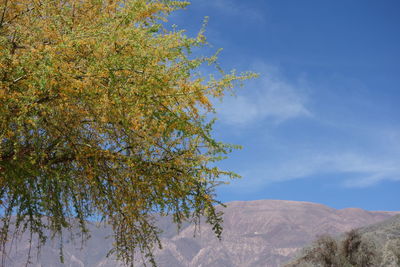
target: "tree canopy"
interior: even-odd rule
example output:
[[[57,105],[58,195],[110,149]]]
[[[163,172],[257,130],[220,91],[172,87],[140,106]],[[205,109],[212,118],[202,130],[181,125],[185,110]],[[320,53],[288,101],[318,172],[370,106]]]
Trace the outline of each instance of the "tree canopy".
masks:
[[[12,230],[18,232],[28,231],[38,236],[41,244],[47,240],[46,230],[59,234],[77,224],[83,236],[87,231],[86,224],[88,219],[100,219],[112,226],[115,241],[112,253],[128,264],[133,263],[135,252],[141,252],[153,262],[152,252],[155,245],[159,245],[159,230],[155,225],[154,214],[171,215],[177,225],[187,220],[197,223],[203,215],[212,226],[218,237],[221,233],[221,215],[214,207],[217,202],[214,189],[224,176],[236,177],[234,173],[217,169],[215,162],[222,159],[234,147],[216,141],[212,136],[213,120],[209,119],[214,110],[211,98],[220,98],[238,82],[254,76],[251,72],[237,75],[233,72],[225,73],[216,64],[216,55],[198,57],[191,52],[192,48],[207,44],[202,29],[196,37],[187,37],[184,31],[168,26],[167,17],[174,10],[183,8],[189,3],[181,1],[150,0],[0,0],[0,207],[2,223],[0,241],[2,255]],[[204,64],[217,66],[215,77],[202,75],[198,68]]]

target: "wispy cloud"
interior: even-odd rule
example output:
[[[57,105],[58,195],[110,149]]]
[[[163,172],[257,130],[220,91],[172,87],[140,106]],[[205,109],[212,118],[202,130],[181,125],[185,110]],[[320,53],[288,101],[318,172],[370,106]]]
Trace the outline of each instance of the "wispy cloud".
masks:
[[[377,156],[369,156],[348,152],[349,153],[320,154],[314,155],[292,162],[288,162],[288,166],[281,166],[276,172],[275,179],[281,180],[286,179],[300,178],[315,175],[330,173],[345,177],[351,176],[351,178],[345,180],[345,185],[352,187],[359,187],[372,185],[384,179],[395,180],[400,179],[400,163],[386,158],[380,158]]]
[[[261,133],[251,132],[252,136],[245,136],[256,140],[247,142],[248,149],[254,151],[255,156],[247,153],[243,164],[235,165],[236,171],[244,177],[243,181],[234,182],[232,186],[240,189],[257,190],[269,184],[298,179],[337,177],[336,184],[340,184],[345,187],[367,187],[375,185],[383,181],[400,181],[400,147],[399,142],[400,130],[398,126],[390,125],[372,120],[362,120],[362,108],[359,104],[362,99],[345,99],[349,96],[343,92],[334,99],[334,105],[323,95],[318,95],[317,84],[299,79],[295,80],[286,78],[279,70],[268,65],[258,64],[254,69],[261,74],[261,78],[239,93],[237,97],[228,98],[222,103],[217,106],[217,116],[226,124],[245,127],[262,122],[267,122],[260,127]],[[270,125],[276,122],[285,122],[279,129],[271,131]],[[292,123],[295,118],[313,118],[305,123]],[[340,113],[345,103],[350,112]],[[269,153],[260,152],[263,149]]]
[[[236,183],[242,190],[246,188],[251,191],[261,188],[269,184],[297,179],[303,179],[315,176],[327,177],[326,174],[336,175],[339,180],[344,181],[342,186],[347,187],[366,187],[374,185],[384,180],[400,181],[400,160],[378,157],[380,156],[367,156],[355,153],[348,152],[340,153],[328,153],[322,154],[318,152],[301,155],[297,154],[293,157],[285,160],[279,160],[279,162],[271,162],[244,172],[242,174],[246,179],[246,183]]]
[[[236,125],[246,125],[266,119],[271,119],[276,122],[280,122],[297,117],[305,117],[313,115],[306,106],[307,101],[307,97],[301,82],[290,82],[281,75],[277,69],[262,65],[256,68],[261,74],[259,79],[255,81],[247,88],[239,91],[237,96],[232,96],[226,97],[222,103],[216,103],[216,108],[218,116],[224,123]]]

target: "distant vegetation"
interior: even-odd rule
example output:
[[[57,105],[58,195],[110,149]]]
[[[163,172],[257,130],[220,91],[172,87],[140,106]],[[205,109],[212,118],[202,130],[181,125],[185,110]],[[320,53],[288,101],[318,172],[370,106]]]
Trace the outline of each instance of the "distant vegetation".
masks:
[[[379,242],[373,237],[371,235],[363,234],[358,230],[351,230],[341,239],[336,239],[331,236],[327,235],[320,236],[310,247],[304,249],[301,256],[295,261],[285,266],[288,267],[346,267],[359,267],[382,266],[400,266],[400,239],[396,239],[388,240],[384,246],[379,246]]]

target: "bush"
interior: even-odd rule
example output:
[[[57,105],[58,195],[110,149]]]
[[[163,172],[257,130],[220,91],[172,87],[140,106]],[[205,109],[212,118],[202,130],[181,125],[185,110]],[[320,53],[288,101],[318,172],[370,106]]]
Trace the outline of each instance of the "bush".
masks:
[[[293,263],[288,265],[287,267],[292,266],[305,266],[334,267],[360,267],[375,266],[379,264],[380,260],[380,256],[377,252],[376,247],[373,241],[365,238],[356,230],[352,230],[345,234],[344,240],[337,240],[328,235],[321,236],[315,241],[311,247],[304,250],[301,257]]]

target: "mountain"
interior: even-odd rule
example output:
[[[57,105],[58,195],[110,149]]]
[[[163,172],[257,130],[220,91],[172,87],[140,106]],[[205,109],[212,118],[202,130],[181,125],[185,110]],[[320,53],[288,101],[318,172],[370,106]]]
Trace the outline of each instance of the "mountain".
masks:
[[[218,240],[207,225],[202,224],[199,231],[194,238],[195,225],[184,224],[179,234],[167,218],[161,218],[159,224],[165,230],[161,238],[164,248],[155,252],[160,267],[198,266],[217,267],[236,266],[240,267],[251,266],[278,266],[292,259],[305,246],[321,234],[330,234],[335,235],[356,228],[377,223],[391,218],[400,212],[367,211],[360,209],[353,208],[338,210],[316,203],[276,200],[261,200],[257,201],[240,201],[228,203],[224,211],[224,229],[222,242]],[[93,223],[90,227],[92,238],[88,241],[84,249],[80,249],[80,243],[66,240],[64,244],[64,250],[65,266],[123,266],[111,258],[104,258],[111,246],[112,240],[104,238],[112,233],[108,227],[96,228]],[[59,241],[51,241],[42,248],[39,258],[32,257],[30,266],[62,266],[59,262]],[[27,234],[22,239],[14,243],[11,251],[6,261],[6,266],[20,266],[24,265],[29,247],[27,243]]]

